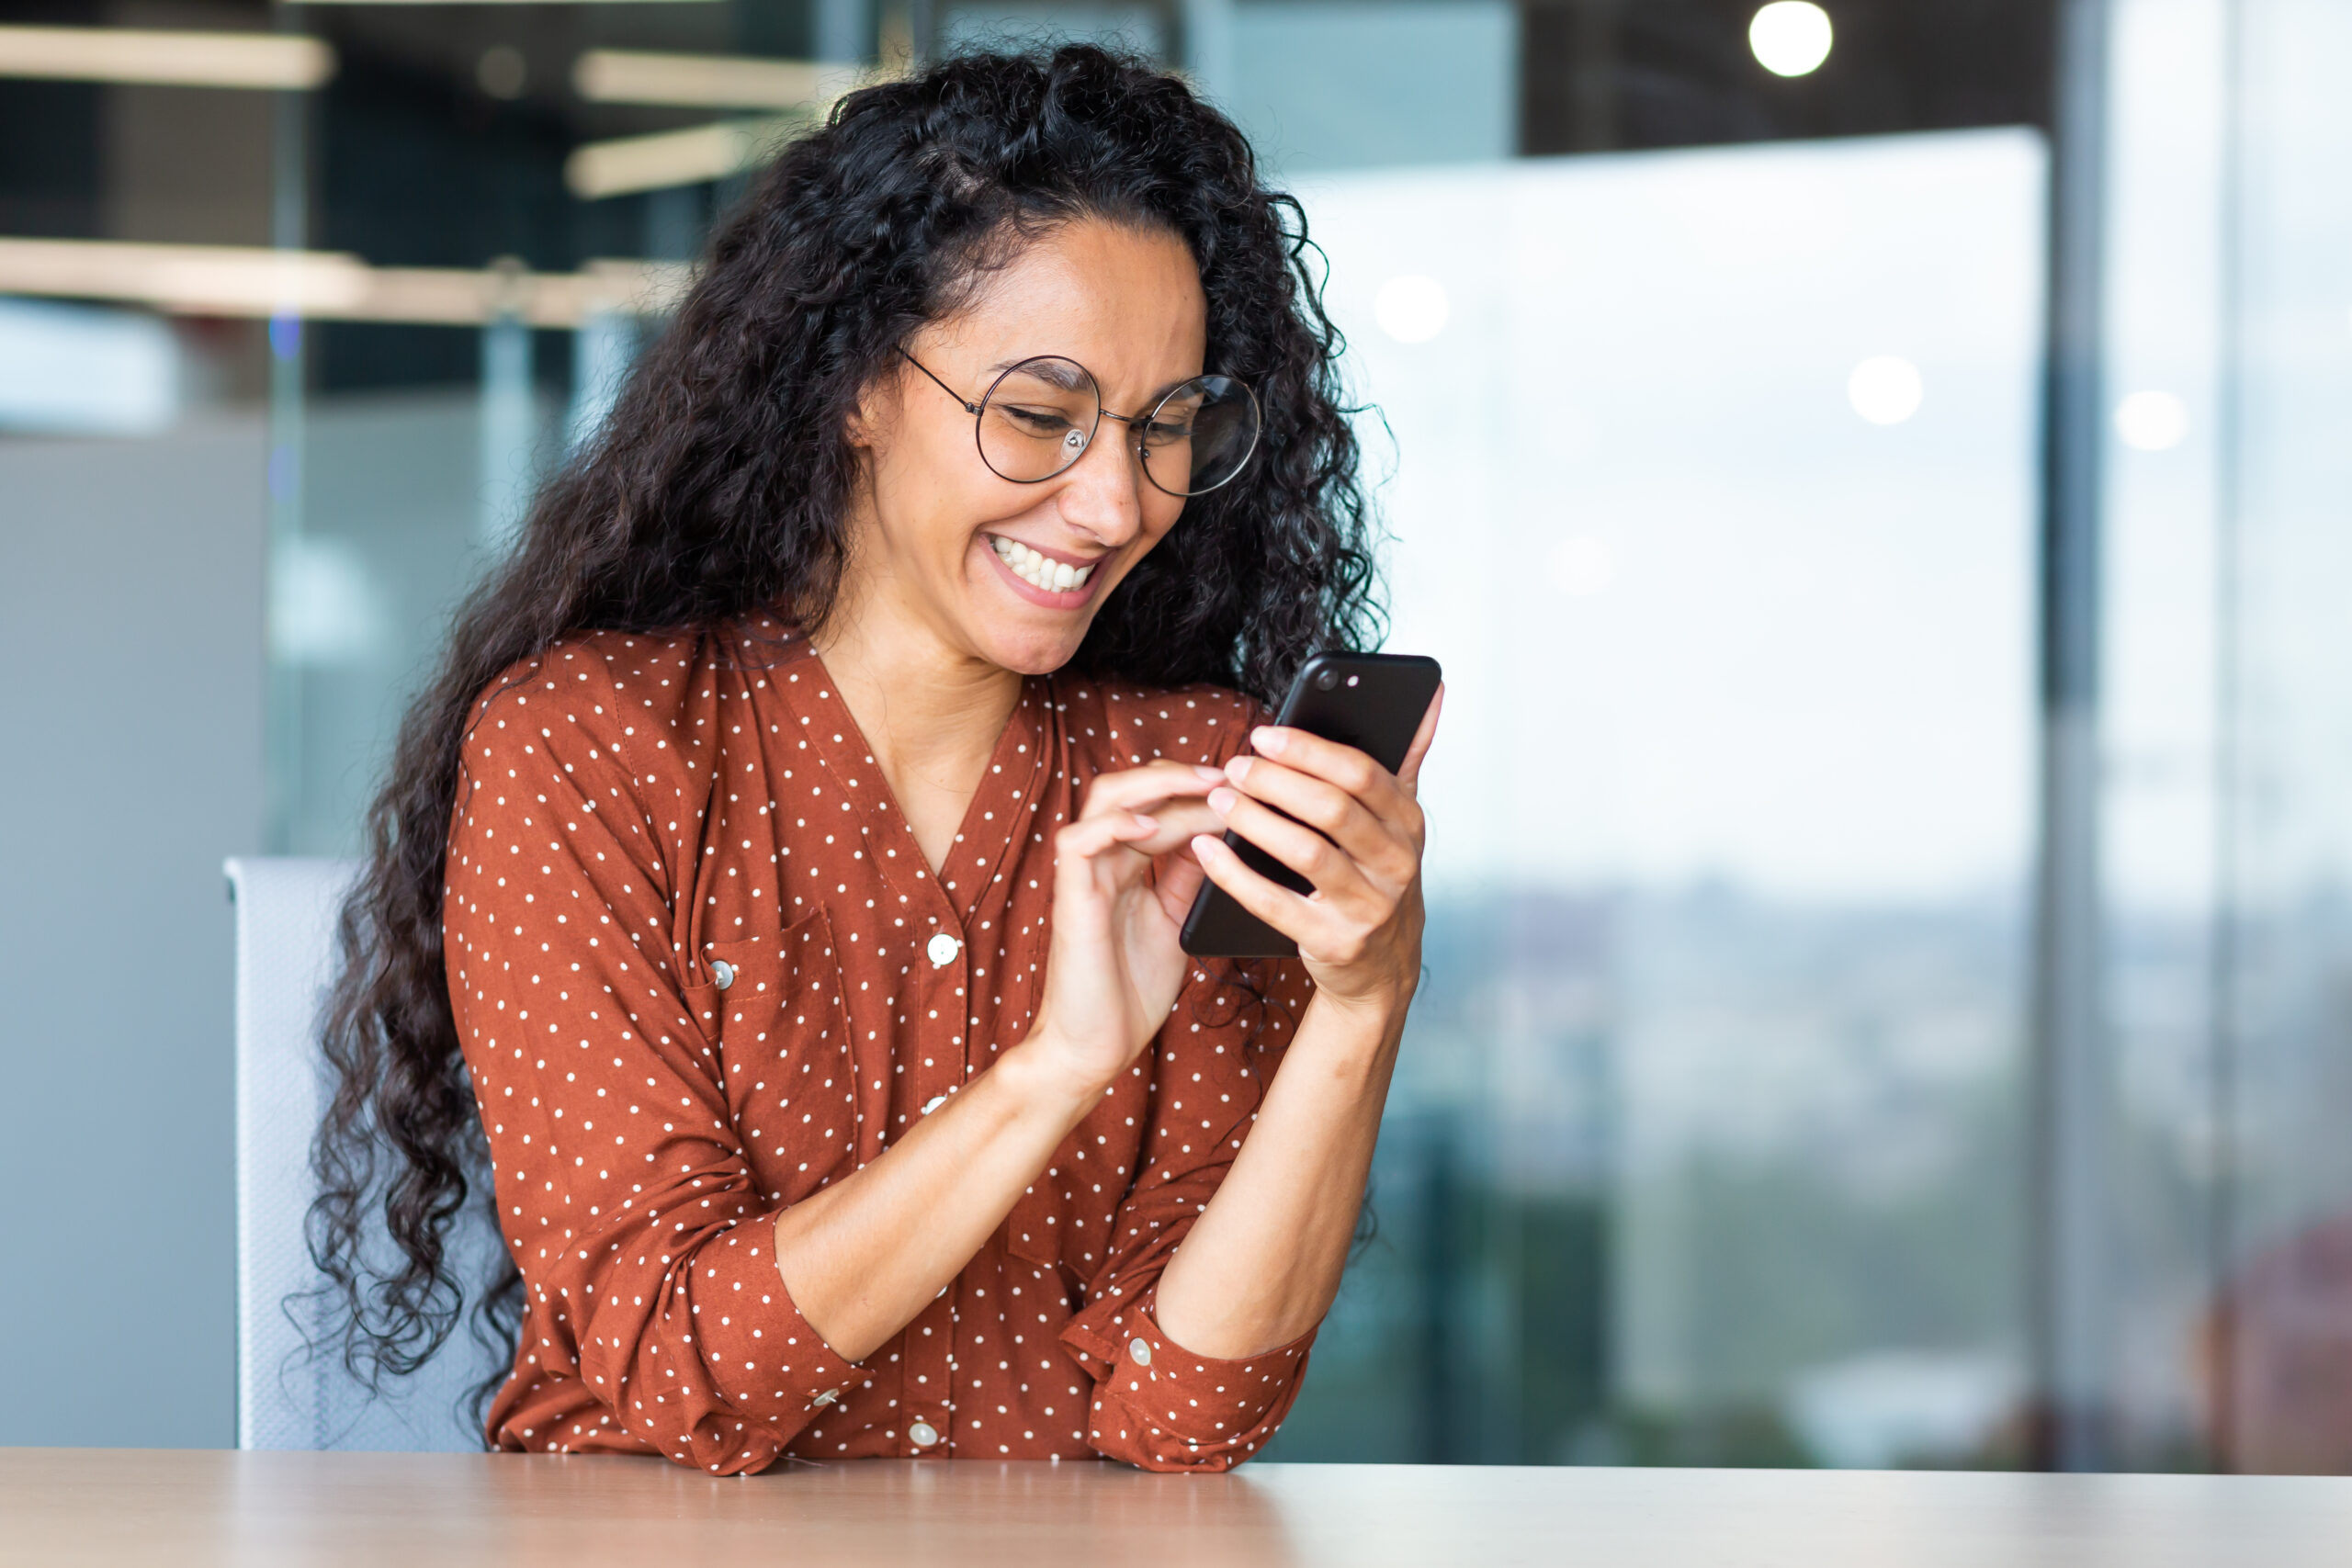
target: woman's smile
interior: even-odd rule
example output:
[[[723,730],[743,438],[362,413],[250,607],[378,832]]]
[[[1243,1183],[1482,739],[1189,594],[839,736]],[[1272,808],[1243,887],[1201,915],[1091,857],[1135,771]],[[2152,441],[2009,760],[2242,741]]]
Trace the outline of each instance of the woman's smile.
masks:
[[[1038,547],[1001,535],[982,535],[1001,572],[1016,593],[1029,602],[1050,609],[1075,610],[1090,603],[1099,569],[1110,557],[1106,554],[1086,558]]]

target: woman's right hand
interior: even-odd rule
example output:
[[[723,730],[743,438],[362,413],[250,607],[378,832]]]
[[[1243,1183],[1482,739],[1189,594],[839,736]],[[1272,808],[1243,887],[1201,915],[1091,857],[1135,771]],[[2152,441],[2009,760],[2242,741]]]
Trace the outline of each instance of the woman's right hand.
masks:
[[[1223,769],[1163,761],[1096,778],[1088,789],[1079,818],[1057,831],[1052,920],[1044,997],[1025,1045],[1034,1045],[1038,1060],[1091,1097],[1115,1078],[1162,1025],[1176,1000],[1191,961],[1180,947],[1180,929],[1204,875],[1188,845],[1196,834],[1221,832],[1223,825],[1204,802],[1207,793],[1227,782]]]
[[[1223,770],[1163,762],[1096,779],[1076,820],[1058,831],[1044,994],[1029,1035],[934,1113],[926,1111],[876,1160],[777,1213],[773,1235],[780,1274],[812,1326],[844,1361],[861,1360],[898,1333],[967,1265],[1068,1135],[1167,1019],[1190,963],[1177,942],[1182,920],[1204,875],[1188,847],[1193,834],[1217,829],[1204,795],[1225,781]]]

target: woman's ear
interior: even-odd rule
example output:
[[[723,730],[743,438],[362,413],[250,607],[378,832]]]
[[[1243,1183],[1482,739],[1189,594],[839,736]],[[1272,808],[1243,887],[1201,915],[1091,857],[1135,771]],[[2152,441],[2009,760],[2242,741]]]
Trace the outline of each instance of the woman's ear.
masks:
[[[870,455],[887,440],[900,411],[901,389],[898,376],[887,373],[872,379],[861,389],[856,404],[846,420],[845,430],[850,446]]]

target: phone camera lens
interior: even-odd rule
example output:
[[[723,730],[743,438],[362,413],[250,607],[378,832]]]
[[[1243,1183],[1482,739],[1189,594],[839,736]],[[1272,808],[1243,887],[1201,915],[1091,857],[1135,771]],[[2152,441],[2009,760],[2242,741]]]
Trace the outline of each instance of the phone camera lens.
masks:
[[[1334,669],[1327,668],[1317,672],[1313,683],[1318,691],[1329,692],[1337,688],[1340,678]]]

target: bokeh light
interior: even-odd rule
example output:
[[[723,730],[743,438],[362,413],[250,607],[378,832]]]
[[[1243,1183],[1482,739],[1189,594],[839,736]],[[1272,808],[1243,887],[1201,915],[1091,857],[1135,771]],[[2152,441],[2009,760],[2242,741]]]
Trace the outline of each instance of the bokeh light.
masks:
[[[2118,437],[2127,446],[2140,451],[2159,452],[2177,446],[2187,435],[2189,417],[2183,400],[2171,393],[2159,390],[2140,390],[2127,396],[2118,404],[2113,418]]]
[[[1834,37],[1831,20],[1823,7],[1807,0],[1775,0],[1760,8],[1751,20],[1748,38],[1755,57],[1767,70],[1784,77],[1805,76],[1820,67],[1830,52]]]
[[[1848,383],[1848,397],[1856,412],[1870,423],[1887,426],[1901,423],[1915,415],[1924,398],[1924,381],[1917,366],[1899,356],[1883,355],[1864,359],[1852,369]]]

